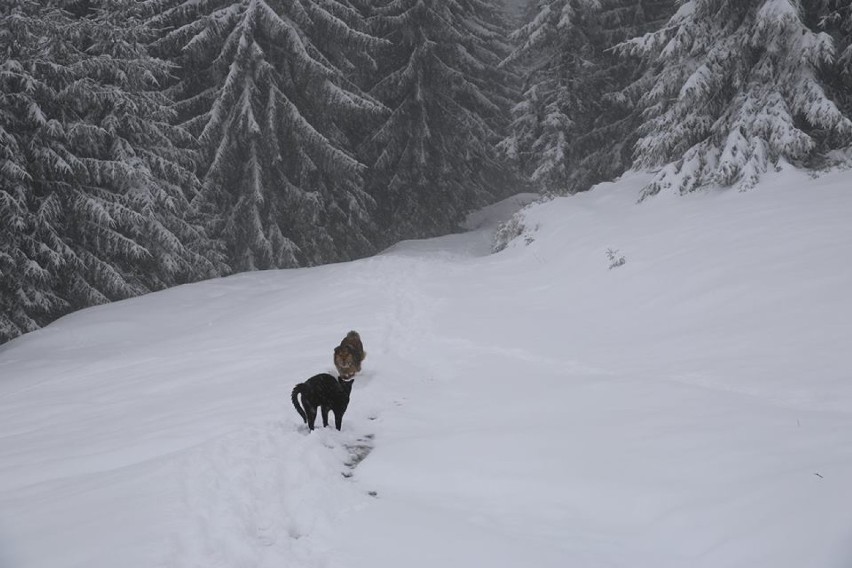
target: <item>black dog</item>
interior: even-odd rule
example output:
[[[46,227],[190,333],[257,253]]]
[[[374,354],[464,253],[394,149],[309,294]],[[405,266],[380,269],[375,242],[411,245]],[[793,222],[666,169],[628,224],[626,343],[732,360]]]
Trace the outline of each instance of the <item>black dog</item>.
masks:
[[[299,414],[311,430],[313,430],[317,414],[317,408],[321,410],[324,428],[328,426],[328,416],[329,410],[334,411],[336,430],[341,430],[343,416],[348,406],[352,387],[352,379],[336,378],[329,374],[323,373],[314,376],[302,383],[297,384],[292,391],[291,398],[293,404]],[[300,394],[304,409],[300,406],[298,398]]]

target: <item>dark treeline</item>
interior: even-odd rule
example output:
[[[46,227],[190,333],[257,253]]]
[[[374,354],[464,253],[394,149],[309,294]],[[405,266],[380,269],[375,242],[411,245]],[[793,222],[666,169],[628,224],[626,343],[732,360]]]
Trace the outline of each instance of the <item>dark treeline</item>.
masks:
[[[532,0],[512,25],[499,0],[7,0],[0,5],[0,342],[37,328],[70,311],[179,284],[246,270],[305,266],[366,256],[400,239],[451,233],[468,211],[522,188],[572,194],[638,166],[660,172],[644,193],[686,191],[713,184],[746,188],[782,160],[803,167],[821,167],[843,159],[852,134],[852,11],[847,0]]]

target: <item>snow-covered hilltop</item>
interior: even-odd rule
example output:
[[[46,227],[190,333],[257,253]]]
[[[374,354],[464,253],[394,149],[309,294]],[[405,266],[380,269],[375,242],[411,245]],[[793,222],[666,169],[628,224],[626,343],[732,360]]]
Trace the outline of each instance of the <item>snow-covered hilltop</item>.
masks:
[[[149,0],[7,0],[0,4],[0,344],[76,310],[182,284],[246,271],[312,266],[367,257],[401,240],[448,234],[472,211],[522,189],[557,195],[578,193],[636,168],[659,172],[646,184],[645,196],[669,189],[685,192],[717,185],[748,188],[783,162],[816,171],[852,161],[852,5],[846,0],[517,0]]]
[[[517,236],[498,254],[489,254],[496,220],[505,220],[529,198],[506,201],[471,220],[472,232],[398,245],[375,258],[321,267],[245,274],[181,287],[75,313],[0,348],[0,566],[19,568],[281,567],[492,566],[565,566],[842,568],[852,563],[852,378],[847,346],[852,333],[852,246],[850,173],[840,172],[813,179],[792,170],[771,175],[751,192],[713,192],[635,202],[650,177],[634,175],[579,196],[556,199],[525,208],[512,225]],[[306,433],[288,399],[291,386],[315,373],[332,370],[331,351],[349,329],[360,330],[368,356],[356,381],[343,430]]]

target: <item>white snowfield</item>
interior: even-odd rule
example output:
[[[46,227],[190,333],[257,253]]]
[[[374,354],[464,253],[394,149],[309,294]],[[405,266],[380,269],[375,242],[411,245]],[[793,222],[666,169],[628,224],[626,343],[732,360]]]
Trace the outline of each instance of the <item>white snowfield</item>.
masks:
[[[246,274],[182,287],[76,313],[0,348],[0,568],[381,568],[400,567],[849,568],[852,564],[852,172],[840,172],[813,179],[791,170],[770,176],[756,190],[658,197],[636,205],[639,189],[650,177],[635,174],[582,195],[533,205],[521,212],[526,231],[501,252],[489,255],[494,227],[531,198],[519,195],[477,215],[469,233],[401,244],[372,259],[315,268]],[[340,432],[330,429],[308,433],[288,400],[292,386],[316,373],[332,371],[332,349],[350,328],[360,331],[368,354]],[[608,248],[625,258],[625,265],[609,269]]]

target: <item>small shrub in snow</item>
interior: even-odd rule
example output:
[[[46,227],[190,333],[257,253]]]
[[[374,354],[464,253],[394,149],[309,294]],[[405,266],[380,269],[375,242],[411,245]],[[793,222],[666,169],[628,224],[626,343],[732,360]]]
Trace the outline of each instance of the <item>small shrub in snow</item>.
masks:
[[[523,214],[517,213],[509,220],[499,225],[495,232],[492,248],[492,252],[495,253],[504,250],[512,240],[524,233],[526,228],[523,221]],[[531,237],[528,237],[527,244],[531,243]]]
[[[607,249],[606,254],[609,261],[609,269],[611,269],[622,266],[626,263],[625,257],[616,249]]]

